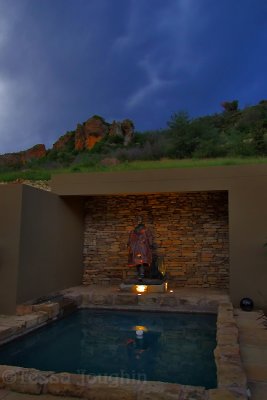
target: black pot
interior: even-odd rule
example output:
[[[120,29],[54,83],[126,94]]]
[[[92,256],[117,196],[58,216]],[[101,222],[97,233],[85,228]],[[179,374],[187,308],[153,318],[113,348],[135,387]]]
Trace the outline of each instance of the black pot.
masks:
[[[254,307],[254,303],[253,303],[252,299],[248,298],[242,298],[242,300],[240,302],[240,308],[244,311],[252,311]]]

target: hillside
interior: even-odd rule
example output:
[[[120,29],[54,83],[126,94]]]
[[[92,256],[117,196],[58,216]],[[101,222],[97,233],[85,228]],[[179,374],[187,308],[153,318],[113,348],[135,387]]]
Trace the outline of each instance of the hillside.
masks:
[[[112,169],[122,170],[137,162],[141,165],[143,161],[151,162],[164,159],[166,164],[179,164],[179,160],[197,160],[210,159],[221,159],[215,163],[235,164],[244,159],[264,162],[267,151],[267,100],[262,100],[256,105],[246,107],[242,110],[238,108],[238,101],[222,102],[222,112],[191,119],[186,112],[181,111],[172,115],[165,130],[159,130],[143,132],[134,132],[134,123],[129,119],[119,122],[108,123],[102,117],[94,115],[82,124],[78,124],[75,130],[67,132],[56,140],[51,149],[46,149],[43,144],[39,144],[28,150],[15,153],[0,155],[0,180],[12,180],[25,176],[31,179],[48,179],[52,172],[67,171],[71,172]]]
[[[52,149],[47,150],[44,144],[38,144],[27,150],[15,153],[11,153],[0,155],[0,168],[10,167],[11,169],[29,166],[32,161],[41,160],[39,161],[53,160],[64,161],[64,157],[70,161],[70,154],[76,155],[83,152],[90,152],[98,142],[105,140],[117,141],[126,146],[131,142],[134,134],[134,124],[128,119],[121,122],[113,121],[112,124],[107,123],[102,117],[95,115],[82,124],[78,124],[76,130],[67,132],[54,143]]]

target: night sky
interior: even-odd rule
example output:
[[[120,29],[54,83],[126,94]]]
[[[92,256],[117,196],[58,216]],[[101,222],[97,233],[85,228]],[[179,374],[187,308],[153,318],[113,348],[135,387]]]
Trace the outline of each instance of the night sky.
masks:
[[[164,128],[173,111],[186,110],[192,116],[219,112],[221,101],[238,99],[241,107],[257,103],[267,97],[267,0],[0,0],[0,153],[22,150],[39,143],[45,143],[47,147],[68,130],[73,130],[78,122],[83,122],[94,114],[102,115],[108,122],[130,118],[134,120],[137,131]]]

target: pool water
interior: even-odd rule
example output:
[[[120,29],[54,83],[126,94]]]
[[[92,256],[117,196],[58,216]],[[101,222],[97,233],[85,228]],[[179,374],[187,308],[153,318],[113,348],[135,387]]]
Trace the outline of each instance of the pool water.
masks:
[[[213,351],[216,346],[216,315],[207,315],[149,312],[139,312],[84,310],[80,310],[67,318],[56,322],[3,346],[0,350],[0,364],[12,365],[43,370],[99,375],[109,375],[142,380],[151,380],[201,386],[208,388],[216,388],[216,369]]]

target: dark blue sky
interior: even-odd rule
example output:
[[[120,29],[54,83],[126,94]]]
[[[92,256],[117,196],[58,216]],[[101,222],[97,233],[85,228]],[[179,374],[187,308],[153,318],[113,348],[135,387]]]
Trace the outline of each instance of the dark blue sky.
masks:
[[[220,111],[220,103],[225,100],[238,99],[242,107],[267,98],[267,0],[0,0],[0,153],[25,149],[37,143],[45,143],[49,148],[58,137],[95,114],[101,115],[108,121],[130,118],[134,120],[137,130],[164,128],[173,111],[186,110],[193,116],[201,115]]]

